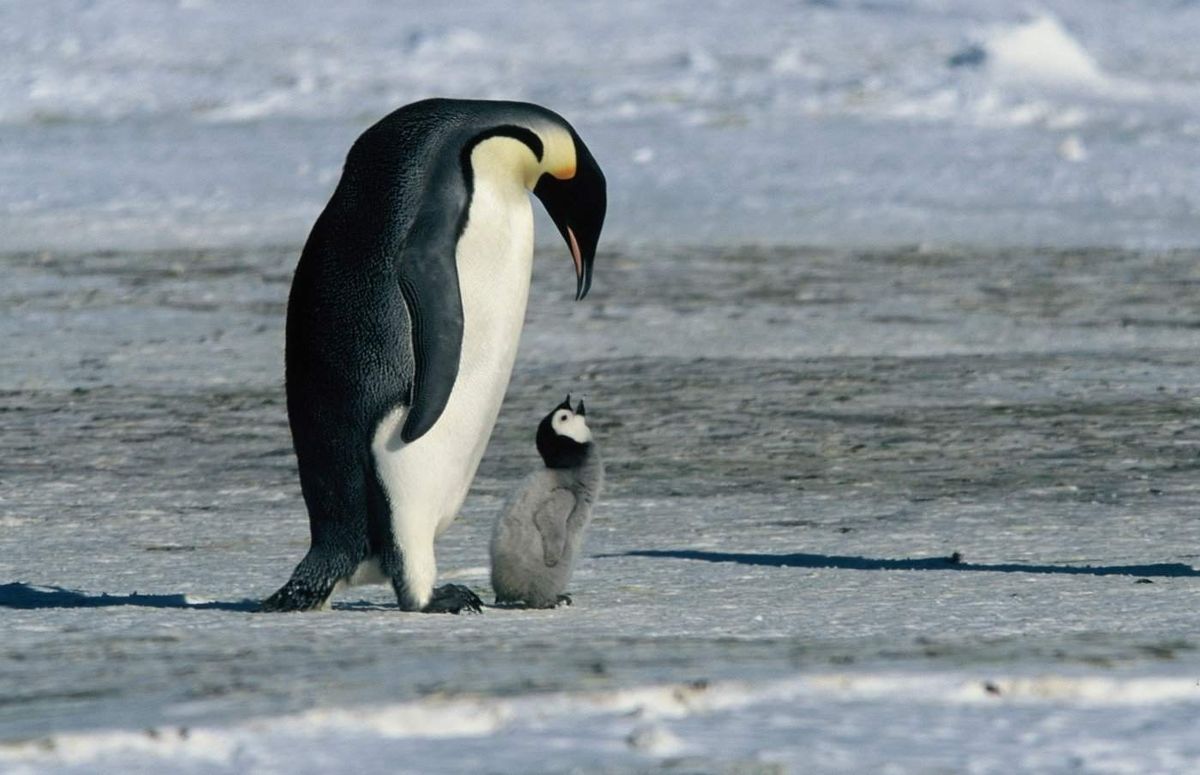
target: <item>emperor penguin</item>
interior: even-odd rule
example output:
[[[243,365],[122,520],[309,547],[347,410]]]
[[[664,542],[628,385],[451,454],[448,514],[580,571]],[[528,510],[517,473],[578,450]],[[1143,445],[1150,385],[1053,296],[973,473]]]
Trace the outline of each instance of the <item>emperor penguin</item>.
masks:
[[[517,353],[531,277],[534,236],[530,192],[540,200],[568,246],[576,274],[576,301],[587,295],[606,206],[606,182],[600,167],[573,127],[557,114],[537,105],[518,102],[429,99],[400,108],[366,130],[350,148],[337,188],[313,227],[296,268],[288,302],[285,347],[287,411],[311,533],[311,546],[286,584],[261,605],[267,612],[325,608],[334,592],[347,584],[391,582],[402,611],[455,612],[480,609],[480,600],[467,588],[451,584],[436,589],[435,541],[457,515],[492,432]]]
[[[510,500],[495,523],[490,547],[492,584],[498,605],[522,604],[535,608],[548,608],[571,602],[565,592],[604,480],[603,462],[586,421],[585,407],[582,401],[572,410],[569,396],[542,420],[536,433],[536,445],[545,465],[528,477]]]

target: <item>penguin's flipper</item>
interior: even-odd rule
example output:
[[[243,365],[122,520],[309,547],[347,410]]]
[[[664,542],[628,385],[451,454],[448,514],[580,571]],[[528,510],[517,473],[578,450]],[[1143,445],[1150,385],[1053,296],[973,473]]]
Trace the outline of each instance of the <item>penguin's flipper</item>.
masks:
[[[533,521],[542,539],[544,564],[548,567],[554,567],[560,562],[566,549],[567,533],[567,518],[576,506],[576,496],[567,488],[555,488],[539,506],[533,517]]]
[[[412,322],[412,343],[415,370],[411,388],[410,407],[401,432],[401,440],[409,444],[424,435],[439,419],[445,407],[457,376],[463,333],[463,314],[454,245],[437,239],[426,243],[418,239],[415,247],[407,247],[399,262],[400,290]],[[427,233],[426,229],[417,229],[418,234]]]

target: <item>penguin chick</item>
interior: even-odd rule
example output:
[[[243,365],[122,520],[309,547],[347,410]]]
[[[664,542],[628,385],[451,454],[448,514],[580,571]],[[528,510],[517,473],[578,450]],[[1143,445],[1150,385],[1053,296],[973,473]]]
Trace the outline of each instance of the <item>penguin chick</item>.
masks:
[[[523,604],[535,608],[549,608],[571,601],[564,593],[574,567],[593,508],[603,485],[604,469],[600,454],[586,421],[584,402],[572,409],[569,396],[540,422],[536,436],[536,445],[545,465],[527,478],[505,506],[495,524],[491,541],[491,581],[497,604]]]

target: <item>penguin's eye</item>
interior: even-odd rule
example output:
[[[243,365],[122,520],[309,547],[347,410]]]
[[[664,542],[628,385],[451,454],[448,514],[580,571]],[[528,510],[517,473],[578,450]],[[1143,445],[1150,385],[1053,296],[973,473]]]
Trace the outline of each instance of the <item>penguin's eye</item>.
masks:
[[[567,414],[564,412],[559,414],[558,419],[561,422],[565,422],[568,418]]]

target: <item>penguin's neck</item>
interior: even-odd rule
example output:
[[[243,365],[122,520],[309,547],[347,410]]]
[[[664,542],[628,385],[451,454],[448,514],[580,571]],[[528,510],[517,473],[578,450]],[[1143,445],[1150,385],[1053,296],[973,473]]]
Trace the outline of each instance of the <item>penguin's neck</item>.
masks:
[[[529,196],[510,159],[495,153],[481,153],[481,149],[501,141],[514,142],[503,137],[481,143],[473,155],[473,187],[466,225],[456,247],[456,263],[462,303],[463,321],[460,361],[455,383],[438,424],[412,447],[426,461],[437,458],[441,472],[437,490],[437,534],[446,528],[461,507],[494,427],[516,357],[527,304],[533,257],[533,218]]]
[[[496,137],[479,144],[472,154],[473,188],[466,225],[457,245],[456,262],[463,307],[464,329],[458,379],[492,376],[501,378],[497,391],[494,383],[482,392],[498,392],[497,401],[502,398],[516,354],[525,313],[532,270],[533,240],[532,208],[524,180],[522,153],[533,159],[525,144],[510,138]],[[477,393],[480,386],[469,388]]]
[[[591,443],[586,446],[580,461],[577,465],[570,469],[551,469],[559,480],[560,485],[570,489],[589,502],[593,502],[598,498],[604,482],[604,465],[598,448],[595,443]]]

